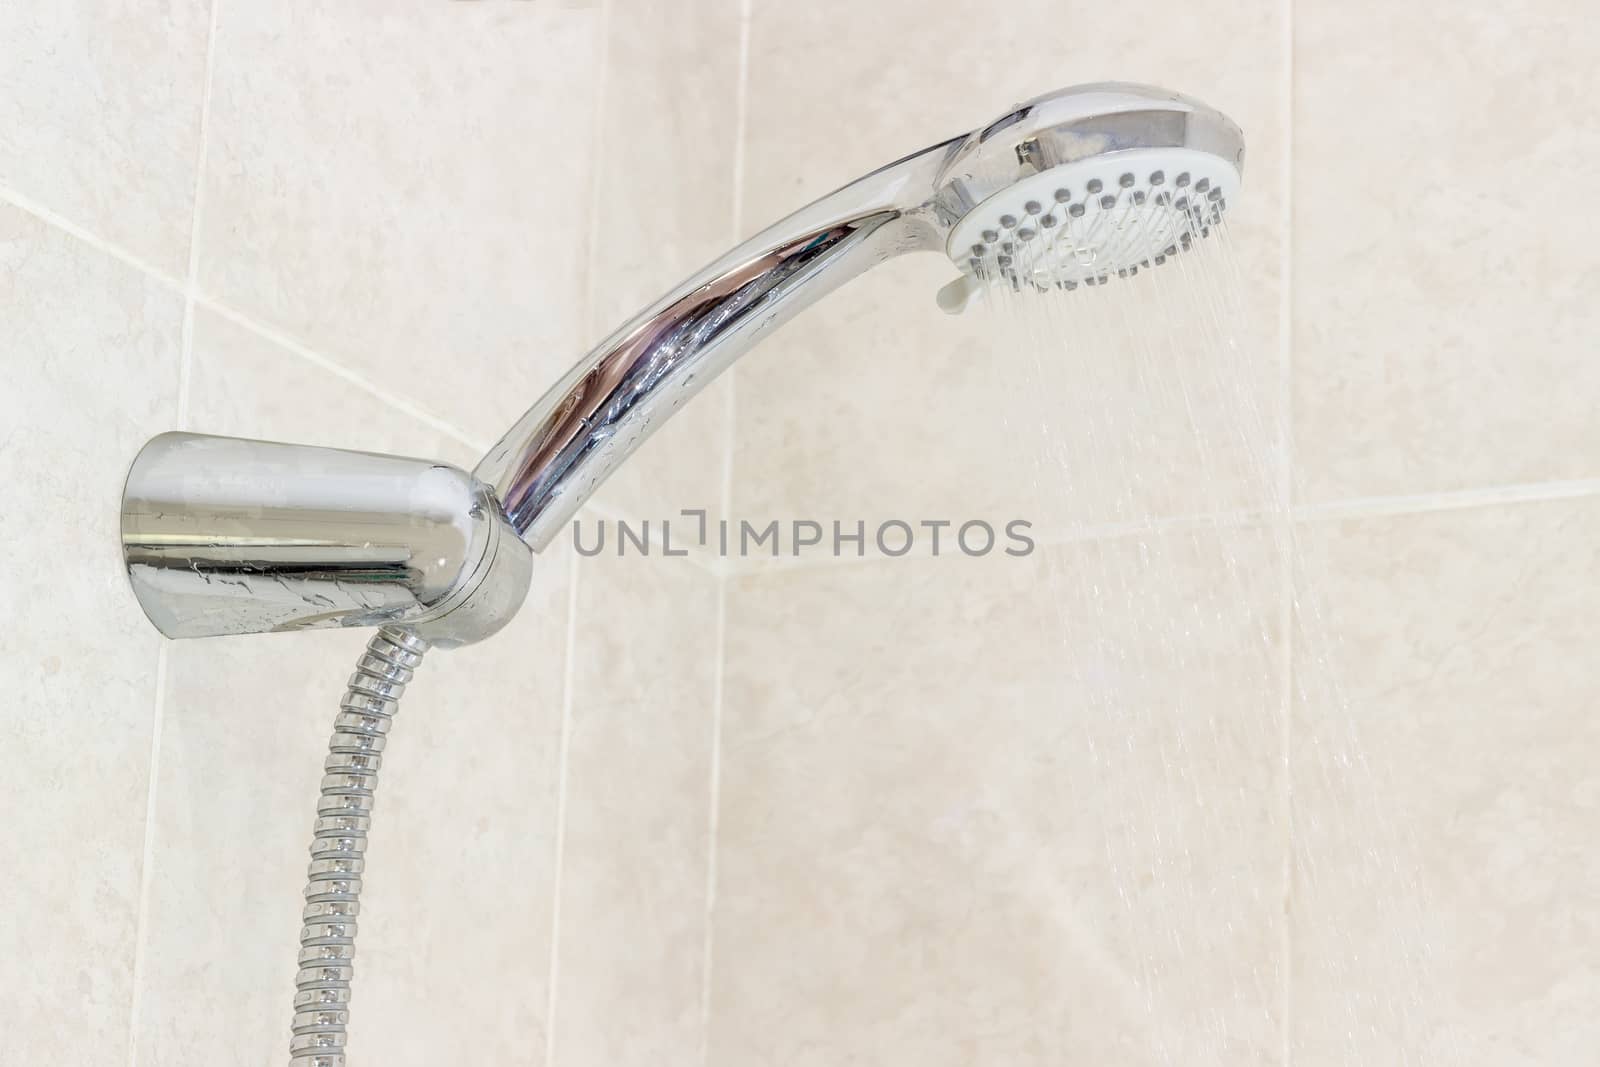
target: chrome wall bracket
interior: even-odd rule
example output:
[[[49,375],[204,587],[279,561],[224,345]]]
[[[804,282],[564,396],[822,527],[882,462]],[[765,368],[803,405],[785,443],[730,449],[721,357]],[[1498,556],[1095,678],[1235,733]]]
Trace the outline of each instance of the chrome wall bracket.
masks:
[[[386,455],[186,433],[165,433],[143,447],[129,473],[122,504],[122,539],[125,563],[135,594],[148,617],[167,637],[184,638],[330,627],[399,626],[443,648],[474,642],[497,632],[519,609],[531,581],[532,552],[509,525],[490,487],[452,465]]]

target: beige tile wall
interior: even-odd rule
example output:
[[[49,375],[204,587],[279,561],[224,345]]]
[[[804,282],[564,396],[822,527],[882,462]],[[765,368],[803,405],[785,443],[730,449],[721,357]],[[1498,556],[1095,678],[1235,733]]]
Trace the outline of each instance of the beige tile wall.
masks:
[[[1397,1062],[1402,1047],[1428,1051],[1435,1061],[1477,1065],[1582,1063],[1600,1046],[1600,909],[1591,888],[1600,874],[1594,831],[1600,811],[1600,730],[1593,650],[1600,635],[1595,602],[1600,504],[1593,496],[1343,520],[1307,527],[1303,544],[1336,645],[1324,651],[1302,647],[1295,654],[1314,677],[1328,655],[1344,693],[1319,684],[1296,699],[1292,774],[1303,783],[1294,818],[1304,832],[1293,932],[1298,1064]],[[1350,1027],[1346,988],[1372,987],[1385,974],[1394,993],[1416,1002],[1415,1019],[1380,1003],[1358,1013],[1369,1028]],[[1328,777],[1326,756],[1353,719],[1370,764],[1353,782]],[[1373,842],[1398,843],[1377,819],[1405,828],[1397,852],[1413,857],[1414,885],[1397,885],[1394,871],[1374,870]],[[1407,978],[1419,991],[1393,982],[1396,951],[1421,948]],[[1404,889],[1410,901],[1362,890],[1371,883]],[[1379,804],[1366,795],[1371,781],[1381,790]]]
[[[1595,373],[1594,293],[1600,282],[1600,212],[1564,208],[1571,182],[1600,159],[1600,113],[1565,103],[1592,97],[1600,81],[1591,59],[1600,43],[1600,29],[1583,3],[1542,2],[1510,6],[1474,1],[1450,6],[1446,18],[1426,5],[1304,4],[1296,19],[1293,393],[1297,460],[1303,500],[1311,502],[1595,478],[1600,436],[1589,389]]]
[[[826,1064],[858,1059],[939,1064],[1092,1062],[1154,1064],[1187,1047],[1187,1062],[1277,1063],[1282,832],[1279,634],[1254,630],[1277,606],[1264,546],[1246,535],[1233,544],[1258,578],[1239,585],[1181,533],[1145,545],[1126,538],[1050,548],[1031,558],[889,560],[740,577],[730,588],[712,1013],[711,1062]],[[1173,588],[1206,611],[1207,628],[1134,662],[1113,656],[1154,636],[1145,613]],[[1115,573],[1133,575],[1125,597],[1077,598]],[[1200,840],[1214,847],[1190,852],[1180,843]]]
[[[1132,19],[1088,3],[580,2],[23,5],[0,15],[0,482],[3,486],[0,659],[12,697],[0,738],[1,1041],[28,1063],[266,1063],[280,1056],[318,753],[357,635],[161,643],[117,575],[114,504],[125,464],[144,437],[168,426],[438,455],[465,464],[588,342],[732,239],[869,168],[1051,86],[1109,77],[1169,83],[1223,107],[1245,125],[1251,150],[1237,224],[1247,353],[1274,471],[1291,476],[1302,578],[1292,587],[1263,529],[1204,525],[1086,540],[1083,497],[1041,492],[1031,439],[1013,434],[1019,385],[982,318],[945,319],[931,302],[948,271],[931,259],[896,263],[807,313],[676,420],[597,499],[587,519],[722,506],[751,519],[1033,512],[1054,541],[1029,560],[949,558],[790,565],[548,556],[524,614],[498,640],[428,662],[398,723],[374,851],[353,1040],[357,1060],[390,1063],[1295,1063],[1579,1064],[1600,1040],[1600,921],[1592,900],[1600,738],[1594,734],[1599,436],[1594,212],[1568,190],[1600,161],[1591,18],[1576,0],[1521,5],[1159,4]],[[1166,520],[1197,510],[1182,450],[1155,450],[1141,507]],[[1154,403],[1127,424],[1134,439],[1160,434],[1171,416]]]

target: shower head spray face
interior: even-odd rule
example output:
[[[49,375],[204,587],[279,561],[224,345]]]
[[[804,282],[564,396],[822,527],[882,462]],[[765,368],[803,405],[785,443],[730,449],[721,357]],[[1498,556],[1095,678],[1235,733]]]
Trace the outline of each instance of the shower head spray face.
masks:
[[[946,252],[976,278],[1003,280],[1016,287],[1073,289],[1105,282],[1113,275],[1128,276],[1143,267],[1157,266],[1188,248],[1195,236],[1206,236],[1238,189],[1239,172],[1214,156],[1183,149],[1134,149],[1066,164],[1033,176],[978,206],[953,229]]]
[[[1015,290],[1070,290],[1136,274],[1139,269],[1160,266],[1207,235],[1238,195],[1243,157],[1243,133],[1222,114],[1181,95],[1142,86],[1107,83],[1070,88],[1033,100],[970,137],[948,168],[935,203],[953,217],[943,249],[964,275],[940,292],[940,306],[956,312],[985,284],[1003,284]]]

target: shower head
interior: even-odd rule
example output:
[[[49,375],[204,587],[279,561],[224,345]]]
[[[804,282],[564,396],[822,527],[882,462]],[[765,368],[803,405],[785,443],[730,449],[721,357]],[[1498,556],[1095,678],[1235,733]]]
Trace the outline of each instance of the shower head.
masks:
[[[1030,101],[966,139],[940,176],[935,203],[950,219],[944,250],[964,275],[940,292],[941,307],[957,312],[980,285],[1001,282],[1013,288],[1072,290],[1163,264],[1209,233],[1238,194],[1243,160],[1243,133],[1229,119],[1195,100],[1141,86],[1107,83],[1062,90]]]
[[[989,124],[890,163],[787,217],[722,256],[617,329],[574,366],[507,432],[470,475],[440,465],[289,446],[209,446],[190,435],[162,435],[136,458],[124,498],[123,551],[136,594],[152,621],[170,637],[364,624],[402,626],[436,643],[460,644],[492,634],[517,609],[529,583],[528,553],[545,547],[609,474],[670,416],[747,350],[796,313],[878,263],[913,250],[945,253],[959,273],[938,295],[941,307],[957,312],[985,285],[1042,293],[1094,285],[1164,263],[1207,235],[1236,199],[1243,158],[1243,134],[1226,116],[1192,99],[1148,86],[1097,82],[1025,101]],[[374,463],[390,478],[418,480],[415,492],[396,482],[381,502],[372,495]],[[421,513],[415,500],[456,503]],[[206,478],[191,476],[203,458]]]

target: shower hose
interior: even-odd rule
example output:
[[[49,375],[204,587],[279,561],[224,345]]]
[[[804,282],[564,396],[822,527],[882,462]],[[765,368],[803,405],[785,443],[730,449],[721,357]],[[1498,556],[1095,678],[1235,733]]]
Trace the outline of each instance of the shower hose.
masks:
[[[325,762],[306,887],[295,994],[290,1067],[344,1067],[354,953],[365,852],[381,756],[400,697],[429,646],[426,641],[406,631],[385,626],[368,642],[341,701]]]

